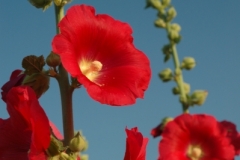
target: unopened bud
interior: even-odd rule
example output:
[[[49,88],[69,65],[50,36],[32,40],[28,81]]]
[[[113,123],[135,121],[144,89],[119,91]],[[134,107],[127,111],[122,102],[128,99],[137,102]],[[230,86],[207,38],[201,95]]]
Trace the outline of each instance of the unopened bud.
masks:
[[[195,59],[191,57],[185,57],[182,62],[181,67],[182,68],[188,70],[189,70],[193,69],[196,65]]]
[[[37,8],[43,8],[41,9],[46,10],[50,5],[51,7],[52,1],[53,0],[29,0],[30,3]]]
[[[174,31],[180,32],[181,30],[181,26],[179,24],[175,23],[171,24],[171,30],[176,30]]]
[[[164,5],[166,7],[170,5],[171,1],[172,0],[162,0],[163,7]]]
[[[86,154],[82,154],[84,155],[80,155],[80,159],[83,160],[89,160],[89,156]]]
[[[70,2],[72,0],[53,0],[56,6],[63,6]]]
[[[203,90],[196,90],[196,92],[195,90],[191,96],[191,104],[194,105],[200,105],[204,104],[205,101],[207,97],[208,93],[207,91]]]
[[[154,24],[156,25],[154,26],[161,28],[165,28],[166,26],[166,22],[165,24],[164,20],[159,18],[160,19],[155,20]]]
[[[69,147],[70,148],[72,152],[78,152],[86,150],[87,146],[88,146],[87,142],[84,137],[80,135],[80,132],[78,132],[70,142]]]
[[[156,9],[161,9],[163,7],[160,1],[161,0],[146,0],[146,4],[147,2],[146,7],[146,8],[151,7],[155,8]]]
[[[171,21],[172,19],[176,17],[177,13],[174,7],[171,7],[167,12],[167,21]]]
[[[38,98],[44,93],[48,90],[49,86],[49,84],[50,78],[42,72],[38,73],[35,73],[29,76],[26,76],[23,81],[22,83],[23,85],[27,85],[31,87],[35,92]]]
[[[59,55],[52,52],[47,56],[46,61],[47,65],[51,67],[58,67],[56,66],[60,65],[61,61]]]
[[[172,80],[173,76],[172,71],[170,68],[167,68],[165,69],[159,73],[159,75],[160,79],[164,82],[168,82],[168,81]]]
[[[170,30],[169,35],[168,36],[169,40],[176,42],[178,41],[179,38],[180,40],[180,36],[178,31],[174,30]]]
[[[67,153],[63,152],[61,152],[59,158],[59,160],[69,160],[69,155]]]

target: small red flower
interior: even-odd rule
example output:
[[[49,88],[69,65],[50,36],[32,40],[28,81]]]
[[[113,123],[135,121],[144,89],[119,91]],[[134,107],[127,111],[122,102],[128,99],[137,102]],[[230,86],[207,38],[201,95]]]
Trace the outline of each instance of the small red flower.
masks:
[[[126,144],[126,150],[124,160],[145,160],[146,154],[146,147],[148,142],[148,138],[144,137],[143,136],[140,132],[139,132],[137,127],[136,127],[129,130],[126,128],[125,130],[127,135]]]
[[[148,87],[151,74],[149,61],[144,53],[134,47],[131,27],[127,24],[114,19],[108,15],[102,14],[95,15],[95,10],[93,7],[84,5],[78,5],[70,8],[65,16],[59,24],[61,33],[55,36],[52,43],[53,52],[59,54],[61,58],[61,61],[66,70],[82,84],[87,90],[87,91],[92,98],[104,104],[115,105],[125,105],[134,104],[137,98],[143,98],[144,92]]]
[[[207,115],[196,115],[184,114],[177,117],[172,121],[167,124],[164,129],[162,135],[162,140],[160,141],[159,150],[160,155],[159,160],[220,160],[234,160],[234,148],[231,143],[227,136],[227,132],[213,116]]]
[[[26,75],[24,73],[23,74],[21,70],[14,70],[11,75],[10,78],[10,80],[3,85],[1,89],[2,89],[2,93],[1,91],[2,97],[2,99],[5,103],[6,101],[6,96],[10,89],[13,87],[21,85],[21,84],[23,81]]]
[[[50,127],[48,119],[44,111],[40,105],[34,91],[30,87],[26,86],[19,86],[17,87],[13,87],[8,93],[6,97],[7,109],[10,116],[8,119],[4,120],[0,118],[0,160],[11,160],[15,159],[20,160],[42,160],[47,159],[45,152],[44,152],[48,147],[50,143]]]

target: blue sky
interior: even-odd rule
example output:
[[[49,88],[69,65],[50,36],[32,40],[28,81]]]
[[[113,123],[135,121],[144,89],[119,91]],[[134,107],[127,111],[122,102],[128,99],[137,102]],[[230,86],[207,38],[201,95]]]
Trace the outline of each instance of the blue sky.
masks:
[[[76,130],[81,129],[89,142],[89,148],[87,152],[92,160],[119,160],[123,159],[125,148],[125,127],[133,127],[138,126],[139,130],[147,137],[149,137],[149,143],[147,149],[147,160],[152,160],[157,159],[159,138],[153,139],[150,135],[150,130],[158,124],[163,117],[170,116],[174,117],[181,114],[181,107],[177,97],[172,95],[171,90],[175,85],[173,82],[167,83],[162,83],[157,76],[158,72],[168,67],[173,67],[172,61],[163,64],[163,55],[161,51],[162,46],[168,42],[165,31],[154,27],[153,23],[156,18],[156,11],[152,9],[144,9],[145,5],[145,0],[131,0],[111,1],[103,0],[99,1],[87,0],[75,0],[65,7],[66,9],[75,4],[86,4],[94,6],[97,13],[106,13],[117,19],[128,23],[132,26],[135,46],[146,54],[151,61],[152,77],[149,88],[146,92],[144,99],[138,99],[135,105],[124,107],[113,107],[100,104],[89,97],[84,87],[75,91],[73,96],[74,114],[74,125]],[[184,78],[186,82],[191,84],[191,91],[198,89],[206,89],[209,93],[206,103],[200,107],[195,107],[190,109],[190,113],[205,113],[213,115],[219,120],[228,120],[234,122],[240,131],[240,74],[239,70],[240,66],[240,50],[239,46],[240,36],[240,32],[238,29],[240,25],[240,1],[182,1],[172,0],[172,3],[175,7],[178,13],[177,18],[173,21],[180,24],[182,28],[181,34],[183,38],[180,44],[177,46],[180,60],[187,56],[191,56],[195,58],[197,62],[197,66],[191,71],[184,71]],[[0,85],[5,83],[14,69],[21,69],[21,61],[23,57],[31,54],[47,56],[51,50],[51,43],[52,39],[55,34],[55,27],[54,8],[53,6],[44,12],[35,8],[27,1],[2,1],[0,7],[0,50],[1,48],[0,70],[1,76],[0,81]],[[55,79],[51,79],[50,89],[40,98],[40,103],[45,110],[50,120],[54,122],[62,132],[62,128],[60,99],[58,85]],[[0,117],[4,119],[8,117],[4,103],[0,101]]]

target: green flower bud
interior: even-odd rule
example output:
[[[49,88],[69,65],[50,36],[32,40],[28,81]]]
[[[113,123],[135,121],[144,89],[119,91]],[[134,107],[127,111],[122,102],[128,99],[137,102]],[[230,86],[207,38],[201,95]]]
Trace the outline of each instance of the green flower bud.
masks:
[[[207,91],[203,90],[197,90],[195,91],[194,91],[190,98],[191,98],[191,105],[199,105],[199,106],[203,104],[205,101],[207,97],[208,93]]]
[[[161,0],[146,0],[146,4],[147,2],[146,6],[147,7],[145,8],[152,7],[156,9],[162,9],[163,7],[160,1]]]
[[[162,0],[162,5],[166,7],[170,5],[171,1],[172,0]]]
[[[165,69],[159,73],[159,75],[160,79],[164,82],[168,82],[168,81],[172,80],[173,76],[172,71],[170,68],[167,68]]]
[[[49,156],[53,157],[57,155],[59,155],[60,151],[63,147],[63,143],[53,136],[51,134],[51,139],[50,144],[47,150],[45,151],[47,152]]]
[[[162,130],[167,124],[168,123],[170,122],[174,119],[171,117],[165,117],[164,119],[163,117],[161,124],[162,124],[161,128],[162,126]]]
[[[80,155],[80,159],[83,160],[89,160],[89,156],[86,154],[82,154],[84,155]]]
[[[171,25],[171,30],[173,30],[179,32],[181,31],[181,26],[179,24],[175,23],[174,23],[172,24]]]
[[[166,55],[172,54],[172,49],[171,45],[167,44],[168,45],[164,45],[162,49],[162,52]]]
[[[71,151],[76,152],[78,152],[86,150],[86,149],[88,146],[87,142],[84,137],[80,135],[80,132],[77,132],[77,133],[74,137],[70,142],[69,147],[71,150]]]
[[[60,66],[61,61],[59,55],[58,55],[53,52],[49,52],[51,53],[47,56],[46,61],[47,65],[51,67],[55,67],[54,68],[58,66],[59,64]]]
[[[61,152],[59,158],[59,160],[69,160],[69,155],[67,153],[63,152]]]
[[[28,74],[24,79],[22,83],[23,85],[27,85],[31,87],[35,92],[38,98],[42,96],[41,95],[47,91],[49,87],[49,84],[50,78],[42,72],[38,73],[34,73],[29,76]]]
[[[167,12],[167,21],[171,21],[172,19],[176,17],[177,13],[174,7],[171,7]]]
[[[170,40],[175,42],[176,41],[180,38],[179,32],[175,30],[170,30],[168,37],[169,39]]]
[[[190,93],[190,85],[187,83],[184,83],[183,85],[185,95],[186,94]],[[172,91],[174,95],[180,94],[180,90],[178,86],[177,86],[173,88]]]
[[[70,2],[72,0],[53,0],[56,6],[63,6]]]
[[[196,65],[195,59],[191,57],[185,57],[182,62],[181,67],[183,69],[189,70],[193,69]]]
[[[160,19],[155,20],[154,24],[156,25],[154,26],[161,28],[165,28],[166,26],[166,22],[165,24],[164,20],[159,18]]]
[[[41,9],[46,10],[50,5],[51,7],[52,1],[53,0],[29,0],[30,3],[37,8],[43,8]]]

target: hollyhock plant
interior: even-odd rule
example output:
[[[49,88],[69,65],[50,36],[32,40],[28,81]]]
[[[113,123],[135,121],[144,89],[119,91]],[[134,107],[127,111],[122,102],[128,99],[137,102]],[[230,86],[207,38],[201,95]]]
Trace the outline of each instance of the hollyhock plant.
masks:
[[[1,96],[2,94],[2,99],[5,103],[6,101],[6,96],[10,89],[13,87],[21,85],[22,82],[26,75],[21,71],[23,70],[14,70],[11,75],[9,81],[4,84],[1,88],[2,89]]]
[[[131,27],[127,24],[114,19],[108,15],[102,14],[95,15],[95,10],[93,7],[84,5],[77,5],[70,8],[67,12],[66,16],[59,22],[60,33],[54,37],[52,42],[53,52],[59,54],[61,59],[62,64],[66,70],[84,86],[91,97],[95,100],[99,101],[100,103],[118,106],[134,104],[137,98],[143,98],[144,92],[148,87],[151,75],[149,60],[144,53],[134,47]]]
[[[207,115],[201,114],[203,115],[198,115],[182,114],[174,119],[174,120],[168,123],[165,127],[162,134],[162,139],[159,145],[159,151],[160,155],[159,160],[190,160],[188,159],[195,160],[233,160],[235,155],[233,146],[230,141],[230,140],[227,136],[227,132],[223,126],[218,122],[216,120],[213,116]]]
[[[148,138],[144,137],[143,136],[140,132],[139,132],[137,127],[135,127],[130,130],[126,128],[125,130],[127,135],[126,144],[126,150],[124,160],[145,160],[146,154],[146,147],[148,142]]]
[[[12,159],[25,160],[27,159],[32,160],[43,160],[47,158],[45,151],[48,147],[50,143],[50,127],[48,119],[44,111],[40,105],[34,91],[30,87],[26,86],[20,86],[16,87],[13,87],[8,93],[6,97],[7,109],[10,116],[8,119],[0,119],[0,160],[14,160]]]

